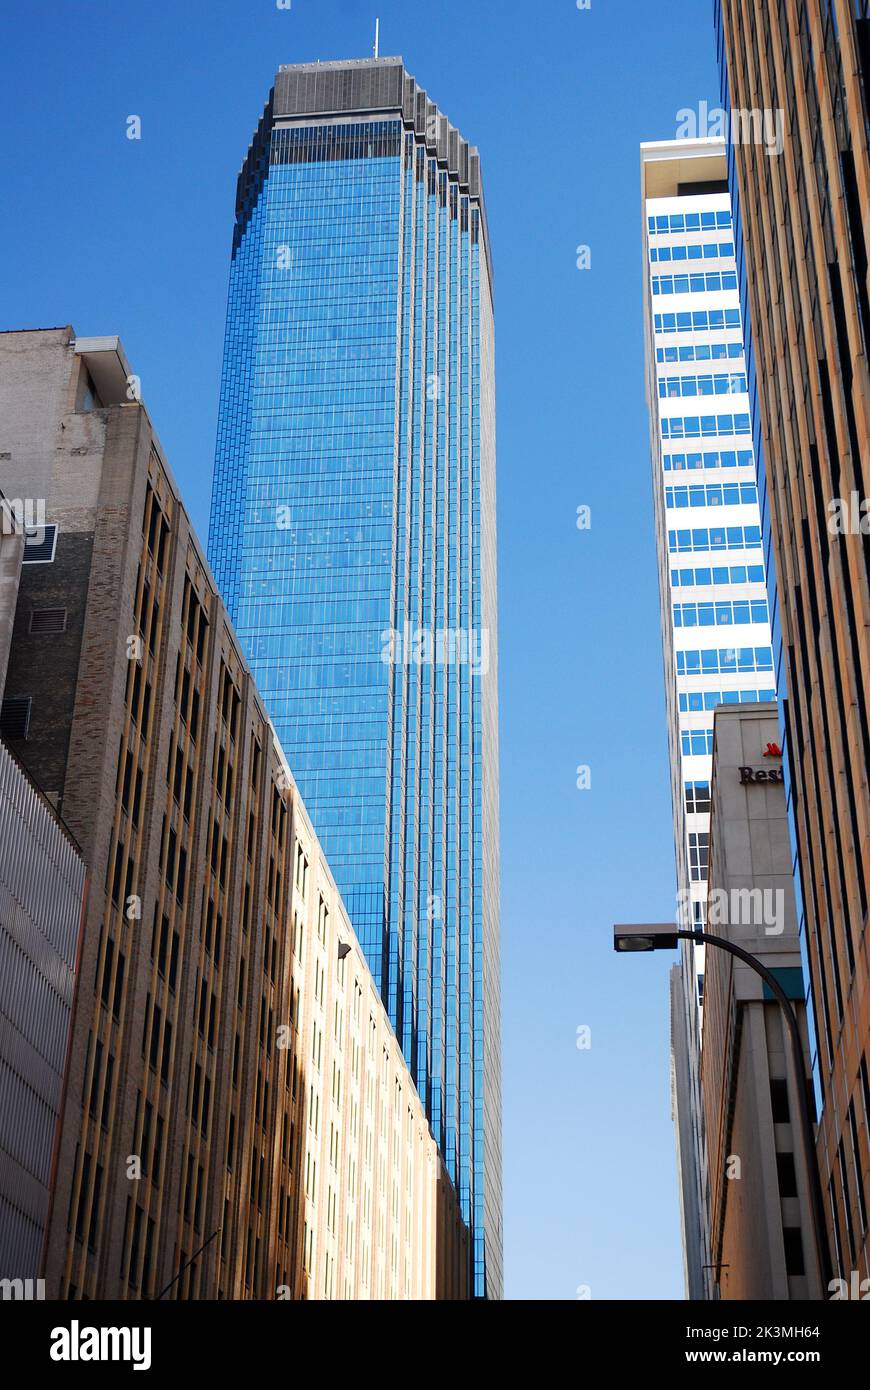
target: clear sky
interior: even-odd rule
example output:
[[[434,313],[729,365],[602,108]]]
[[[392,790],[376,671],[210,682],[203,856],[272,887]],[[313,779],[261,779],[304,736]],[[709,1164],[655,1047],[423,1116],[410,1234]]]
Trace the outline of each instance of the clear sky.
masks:
[[[370,56],[378,13],[382,55],[397,55],[481,154],[495,268],[496,297],[500,596],[505,1248],[507,1297],[571,1300],[585,1284],[593,1299],[682,1297],[673,1134],[669,1103],[666,957],[618,958],[611,949],[613,921],[666,920],[674,911],[675,885],[643,364],[638,142],[675,137],[678,109],[719,100],[710,0],[595,0],[582,12],[573,0],[293,0],[289,10],[269,0],[44,0],[6,10],[1,57],[3,192],[0,329],[72,324],[80,335],[119,334],[197,528],[206,537],[236,175],[280,63]],[[125,138],[129,115],[142,117],[141,141]],[[591,530],[576,529],[580,505],[592,507]],[[591,768],[591,789],[576,789],[576,768]],[[591,247],[591,269],[575,267],[579,245]],[[591,1027],[591,1048],[577,1049],[577,1029]]]

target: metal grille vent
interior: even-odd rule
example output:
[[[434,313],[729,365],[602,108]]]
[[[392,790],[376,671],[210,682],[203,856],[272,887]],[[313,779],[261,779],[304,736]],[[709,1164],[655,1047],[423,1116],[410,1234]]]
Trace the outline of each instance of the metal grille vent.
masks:
[[[31,611],[30,634],[57,634],[65,632],[67,624],[67,610],[63,608],[45,608]]]
[[[54,559],[57,533],[57,525],[47,525],[42,528],[27,528],[25,545],[22,563],[51,563]]]
[[[32,697],[12,697],[3,700],[0,709],[0,732],[6,739],[21,740],[26,739],[28,735]]]

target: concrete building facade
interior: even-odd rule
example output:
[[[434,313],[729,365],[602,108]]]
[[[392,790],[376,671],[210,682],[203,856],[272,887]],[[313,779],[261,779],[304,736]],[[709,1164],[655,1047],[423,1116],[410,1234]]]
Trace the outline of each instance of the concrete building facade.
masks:
[[[779,1007],[768,986],[751,967],[722,950],[710,946],[706,953],[704,1027],[700,1080],[705,1111],[710,1192],[711,1265],[718,1298],[769,1301],[819,1299],[822,1295],[816,1254],[806,1164],[801,1142],[796,1085],[810,1089],[810,1057],[788,818],[778,749],[779,719],[776,703],[752,707],[721,707],[716,711],[712,775],[707,929],[750,952],[774,975],[791,1002],[803,1035],[805,1059],[802,1077],[794,1078],[790,1045]]]
[[[9,441],[9,470],[22,494],[46,497],[52,560],[23,569],[8,678],[31,701],[27,733],[11,746],[60,809],[79,843],[91,877],[46,1267],[47,1295],[74,1298],[355,1298],[462,1297],[467,1290],[469,1241],[416,1091],[356,939],[117,339],[79,339],[69,328],[5,335],[0,340],[0,436]],[[34,605],[65,609],[64,629],[40,644],[26,616]]]
[[[52,809],[0,741],[0,1280],[42,1279],[44,1271],[44,1248],[48,1227],[76,983],[77,956],[86,894],[86,873],[81,854]]]
[[[870,963],[868,956],[868,904],[870,900],[870,450],[870,143],[870,8],[866,0],[715,0],[714,11],[725,111],[756,111],[779,119],[784,137],[773,153],[753,138],[731,139],[729,175],[736,219],[742,292],[749,307],[747,359],[756,412],[756,448],[765,545],[776,573],[775,653],[782,680],[786,782],[796,834],[804,949],[812,988],[815,1081],[821,1104],[818,1144],[828,1215],[832,1262],[847,1275],[870,1276]]]

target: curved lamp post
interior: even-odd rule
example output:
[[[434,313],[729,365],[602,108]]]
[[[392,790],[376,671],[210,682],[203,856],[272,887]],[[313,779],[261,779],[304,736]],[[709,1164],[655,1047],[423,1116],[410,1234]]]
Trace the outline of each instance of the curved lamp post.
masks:
[[[614,927],[614,949],[621,953],[654,951],[660,949],[676,949],[678,940],[690,940],[697,944],[717,947],[740,959],[760,976],[776,998],[790,1039],[799,1115],[799,1126],[807,1176],[817,1258],[822,1288],[822,1298],[832,1279],[832,1272],[824,1213],[823,1195],[816,1151],[814,1128],[808,1099],[803,1047],[797,1018],[789,1000],[774,974],[756,957],[726,938],[699,930],[681,930],[672,924],[618,925]]]

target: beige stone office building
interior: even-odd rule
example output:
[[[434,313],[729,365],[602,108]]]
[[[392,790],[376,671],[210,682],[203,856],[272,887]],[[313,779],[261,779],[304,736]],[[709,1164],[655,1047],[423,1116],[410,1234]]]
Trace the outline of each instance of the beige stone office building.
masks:
[[[16,495],[46,499],[46,563],[23,568],[6,685],[29,702],[26,735],[10,742],[75,834],[91,876],[46,1275],[49,1298],[461,1298],[467,1296],[468,1239],[421,1106],[360,949],[249,672],[117,338],[79,340],[68,327],[0,336],[0,449]],[[30,628],[33,607],[56,611],[49,633]]]
[[[790,1047],[780,1008],[766,984],[752,968],[719,948],[709,947],[706,957],[704,1043],[701,1056],[701,1088],[706,1117],[711,1255],[716,1292],[722,1299],[798,1300],[821,1297],[806,1169],[802,1151]],[[805,1038],[806,1014],[786,803],[779,757],[770,755],[779,738],[777,706],[773,704],[719,707],[715,715],[708,888],[707,929],[747,950],[772,972],[791,1002]],[[807,1046],[805,1080],[809,1078],[809,1050]]]

